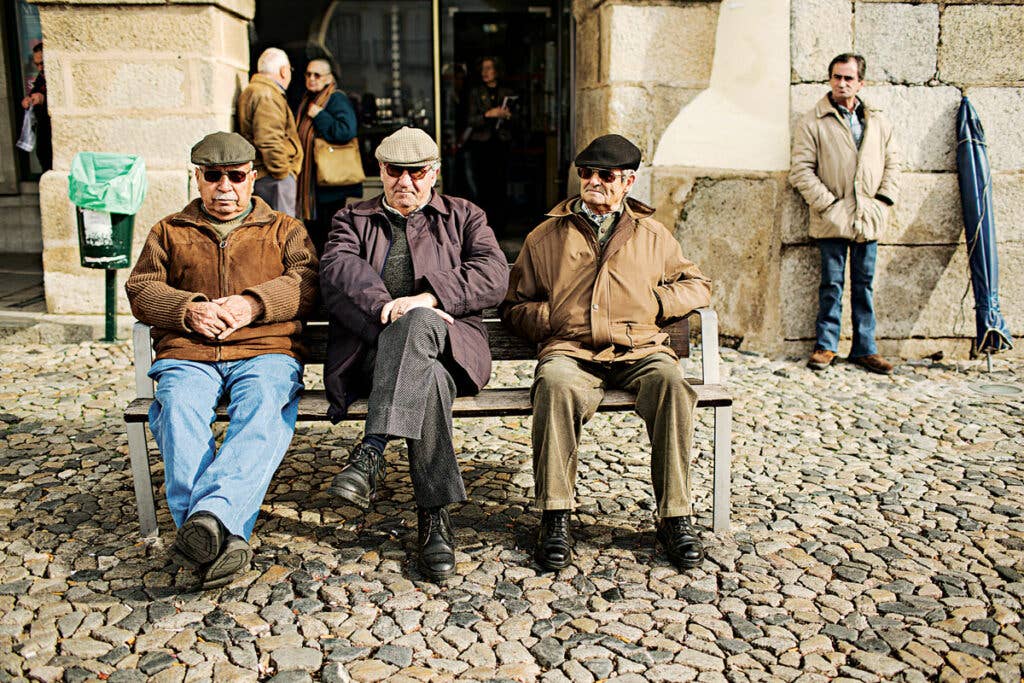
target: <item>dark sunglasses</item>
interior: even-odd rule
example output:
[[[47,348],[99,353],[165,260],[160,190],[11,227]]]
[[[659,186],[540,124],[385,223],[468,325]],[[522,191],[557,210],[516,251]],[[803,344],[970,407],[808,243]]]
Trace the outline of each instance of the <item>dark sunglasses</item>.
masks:
[[[397,166],[390,164],[384,164],[386,174],[392,178],[401,178],[402,175],[407,172],[412,180],[421,180],[428,174],[432,167],[431,165],[419,167],[409,167]]]
[[[610,183],[623,176],[621,172],[615,172],[605,169],[599,169],[587,167],[578,167],[577,172],[579,177],[584,180],[590,180],[592,176],[596,173],[601,182]]]
[[[203,170],[203,176],[204,180],[211,183],[215,183],[219,182],[222,176],[226,175],[231,183],[237,184],[243,182],[247,177],[251,171],[235,170],[230,170],[226,171],[220,170]]]

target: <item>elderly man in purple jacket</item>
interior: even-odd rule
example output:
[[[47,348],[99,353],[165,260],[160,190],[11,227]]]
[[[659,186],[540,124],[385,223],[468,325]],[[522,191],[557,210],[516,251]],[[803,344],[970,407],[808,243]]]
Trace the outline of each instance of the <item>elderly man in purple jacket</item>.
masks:
[[[455,543],[446,506],[467,499],[453,445],[451,409],[454,396],[477,393],[489,380],[491,360],[487,334],[479,312],[502,301],[507,285],[508,265],[482,210],[470,202],[434,192],[440,158],[436,143],[424,131],[405,127],[383,140],[376,151],[384,195],[348,206],[336,214],[321,262],[321,291],[330,316],[330,339],[324,380],[330,402],[329,415],[336,422],[344,417],[348,405],[358,396],[368,394],[368,414],[363,438],[329,488],[332,494],[366,509],[385,473],[384,448],[391,438],[405,438],[418,512],[419,568],[430,580],[443,581],[455,570]]]

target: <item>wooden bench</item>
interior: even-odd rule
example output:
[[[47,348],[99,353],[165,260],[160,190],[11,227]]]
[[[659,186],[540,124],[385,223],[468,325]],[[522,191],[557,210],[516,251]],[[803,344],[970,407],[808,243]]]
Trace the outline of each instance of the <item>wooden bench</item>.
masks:
[[[717,314],[705,307],[694,312],[701,320],[702,374],[700,378],[687,378],[698,394],[698,408],[714,409],[713,529],[717,534],[729,530],[732,399],[727,389],[720,383]],[[136,322],[133,337],[137,398],[131,401],[124,414],[141,532],[144,537],[157,535],[154,496],[145,428],[154,394],[154,384],[148,375],[153,359],[152,344],[149,326]],[[458,397],[453,405],[453,416],[459,418],[523,415],[531,415],[529,388],[486,388],[476,396]],[[494,361],[520,361],[535,359],[535,348],[508,332],[496,318],[486,318]],[[324,390],[304,391],[298,406],[298,422],[326,421],[328,402]],[[310,356],[307,365],[323,364],[326,357],[327,323],[314,321],[307,324],[306,332]],[[666,327],[673,347],[681,358],[690,356],[689,321],[684,319]],[[600,412],[633,410],[634,395],[624,390],[608,390],[599,408]],[[350,405],[346,419],[364,420],[368,408],[365,399]],[[222,404],[216,411],[217,421],[227,422],[226,406]]]

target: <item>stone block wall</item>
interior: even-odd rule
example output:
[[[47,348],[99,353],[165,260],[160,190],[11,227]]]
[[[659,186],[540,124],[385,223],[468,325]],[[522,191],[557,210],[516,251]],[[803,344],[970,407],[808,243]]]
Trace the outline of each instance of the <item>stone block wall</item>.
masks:
[[[66,193],[71,159],[78,150],[140,154],[146,163],[149,186],[147,197],[136,217],[133,257],[137,255],[150,227],[160,218],[180,209],[189,199],[189,148],[204,135],[215,130],[231,130],[235,98],[247,81],[249,60],[247,22],[254,14],[254,0],[137,2],[38,0],[46,50],[49,104],[54,130],[54,170],[44,175],[40,183],[40,206],[43,224],[44,274],[48,310],[52,313],[99,313],[103,311],[103,271],[80,268],[75,214]],[[119,291],[119,311],[130,312],[123,291]],[[119,271],[121,284],[129,271]]]
[[[940,351],[966,357],[974,328],[973,298],[970,292],[956,169],[955,117],[962,95],[968,95],[985,126],[992,169],[1001,275],[1000,288],[1002,309],[1015,336],[1024,334],[1024,269],[1020,259],[1024,246],[1024,126],[1019,125],[1024,107],[1024,61],[1020,57],[1024,36],[1024,4],[998,1],[895,2],[875,0],[792,0],[791,51],[792,60],[791,111],[794,122],[828,91],[826,67],[832,56],[847,51],[861,52],[867,60],[867,84],[861,95],[884,108],[894,123],[905,161],[901,196],[888,230],[880,237],[875,296],[880,352],[911,358]],[[800,355],[812,348],[819,272],[817,248],[807,238],[807,207],[794,189],[782,188],[780,306],[781,344],[764,349]],[[848,304],[845,308],[841,354],[849,348]]]
[[[640,146],[645,160],[652,159],[659,138],[684,105],[706,88],[710,79],[719,2],[691,2],[654,3],[577,0],[574,7],[576,22],[576,141],[578,150],[596,135],[611,131],[624,135]]]

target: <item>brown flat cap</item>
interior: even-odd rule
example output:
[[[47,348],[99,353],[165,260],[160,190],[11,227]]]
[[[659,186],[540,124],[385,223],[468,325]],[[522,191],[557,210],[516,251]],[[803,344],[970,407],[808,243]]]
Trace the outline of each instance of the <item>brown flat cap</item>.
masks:
[[[424,130],[408,127],[404,127],[382,140],[375,153],[376,158],[381,162],[398,166],[421,167],[439,160],[439,150],[435,141]]]
[[[621,135],[613,134],[607,134],[596,138],[576,156],[575,163],[576,167],[586,167],[608,169],[621,169],[638,170],[641,160],[641,152],[638,147]]]
[[[243,137],[237,133],[221,132],[215,132],[208,135],[194,145],[191,151],[191,163],[200,166],[219,166],[236,165],[255,161],[255,148]]]

